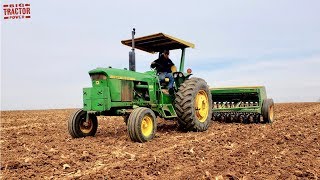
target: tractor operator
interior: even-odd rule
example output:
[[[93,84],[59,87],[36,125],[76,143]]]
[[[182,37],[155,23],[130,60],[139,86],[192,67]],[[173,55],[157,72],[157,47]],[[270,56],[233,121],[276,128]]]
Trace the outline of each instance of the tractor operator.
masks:
[[[169,57],[169,50],[164,50],[162,54],[161,54],[159,58],[151,63],[151,68],[155,68],[157,71],[158,72],[160,81],[164,81],[166,79],[164,78],[169,78],[169,82],[168,86],[169,94],[173,95],[174,93],[173,85],[174,83],[174,79],[172,73],[177,71],[176,67]]]

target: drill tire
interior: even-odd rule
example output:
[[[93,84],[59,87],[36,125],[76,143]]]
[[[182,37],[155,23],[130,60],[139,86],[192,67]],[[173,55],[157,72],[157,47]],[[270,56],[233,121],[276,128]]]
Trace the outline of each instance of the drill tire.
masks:
[[[263,101],[262,108],[262,114],[264,122],[265,123],[272,123],[274,120],[274,104],[273,99],[266,99]]]

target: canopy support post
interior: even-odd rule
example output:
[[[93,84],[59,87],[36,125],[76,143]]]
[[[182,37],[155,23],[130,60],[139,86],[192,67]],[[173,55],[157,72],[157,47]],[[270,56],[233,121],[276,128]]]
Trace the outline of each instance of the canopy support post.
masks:
[[[179,71],[182,72],[184,71],[184,67],[185,53],[185,48],[180,49],[182,50],[181,56],[180,65]]]

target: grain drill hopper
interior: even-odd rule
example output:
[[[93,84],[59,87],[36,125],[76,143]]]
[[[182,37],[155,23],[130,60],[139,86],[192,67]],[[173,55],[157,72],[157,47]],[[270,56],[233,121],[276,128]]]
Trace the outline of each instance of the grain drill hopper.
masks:
[[[211,88],[210,90],[212,95],[213,107],[213,120],[228,122],[254,123],[272,123],[274,118],[273,114],[273,110],[274,104],[272,99],[267,99],[266,91],[264,86],[246,86],[242,87],[225,87]]]

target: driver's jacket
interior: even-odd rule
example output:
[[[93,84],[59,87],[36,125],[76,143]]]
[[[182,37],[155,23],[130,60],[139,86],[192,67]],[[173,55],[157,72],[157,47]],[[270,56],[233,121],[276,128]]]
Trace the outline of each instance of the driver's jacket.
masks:
[[[157,71],[158,72],[164,72],[171,73],[172,71],[171,72],[171,67],[175,65],[174,64],[169,58],[167,59],[162,56],[160,58],[156,60],[151,63],[151,68],[155,68]]]

